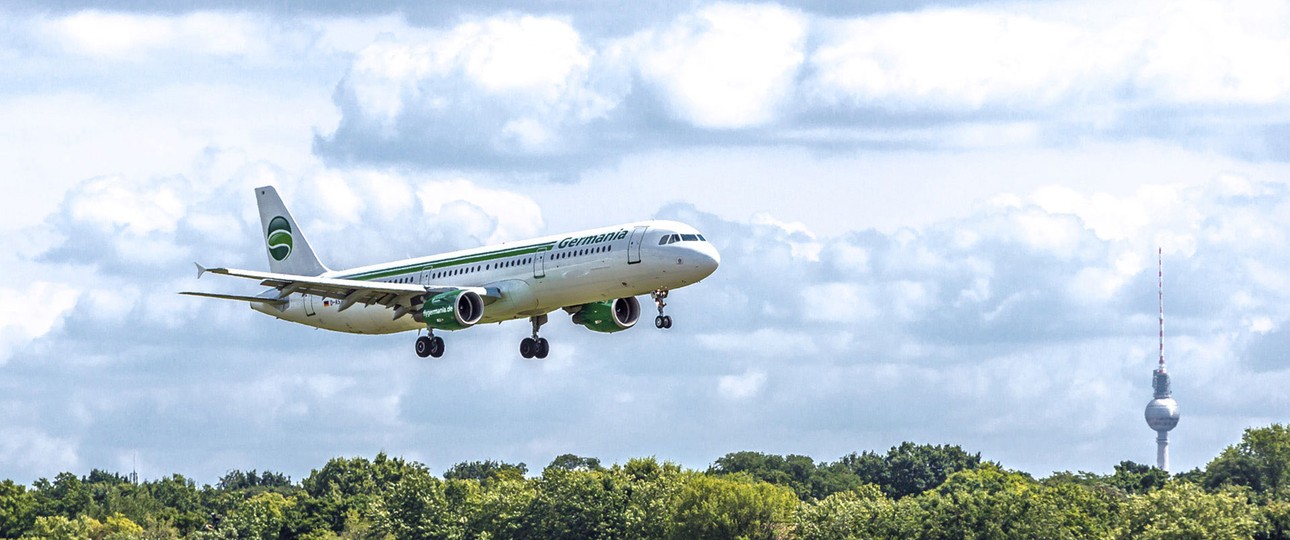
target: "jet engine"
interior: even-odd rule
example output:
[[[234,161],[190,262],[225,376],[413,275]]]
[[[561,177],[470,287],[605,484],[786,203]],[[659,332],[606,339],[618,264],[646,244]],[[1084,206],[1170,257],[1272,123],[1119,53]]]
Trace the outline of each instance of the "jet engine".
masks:
[[[631,328],[638,321],[640,314],[640,304],[634,296],[591,303],[581,305],[572,315],[573,322],[594,331],[606,333],[611,333]]]
[[[483,314],[483,302],[480,296],[474,291],[457,290],[442,293],[430,298],[423,304],[421,312],[424,323],[430,328],[448,330],[458,330],[470,327],[479,321]]]

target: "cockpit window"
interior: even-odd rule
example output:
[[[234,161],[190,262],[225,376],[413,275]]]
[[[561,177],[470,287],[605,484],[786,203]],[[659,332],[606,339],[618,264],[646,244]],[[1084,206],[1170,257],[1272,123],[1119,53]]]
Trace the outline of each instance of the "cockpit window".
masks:
[[[660,238],[659,245],[665,245],[678,242],[687,241],[707,241],[702,234],[671,234],[670,235],[666,235]]]

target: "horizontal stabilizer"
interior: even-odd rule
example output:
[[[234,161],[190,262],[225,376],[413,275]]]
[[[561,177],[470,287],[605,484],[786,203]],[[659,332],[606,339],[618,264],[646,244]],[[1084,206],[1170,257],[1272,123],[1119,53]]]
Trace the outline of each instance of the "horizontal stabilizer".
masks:
[[[202,297],[258,303],[262,303],[277,306],[284,306],[289,302],[284,299],[270,298],[251,296],[234,295],[210,293],[196,292],[180,292],[179,294]]]

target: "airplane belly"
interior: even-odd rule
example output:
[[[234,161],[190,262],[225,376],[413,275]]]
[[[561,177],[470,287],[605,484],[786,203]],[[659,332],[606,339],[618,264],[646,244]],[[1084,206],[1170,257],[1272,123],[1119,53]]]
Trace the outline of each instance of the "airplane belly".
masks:
[[[393,319],[393,310],[380,305],[354,305],[344,311],[340,311],[338,301],[316,297],[307,297],[293,294],[286,309],[280,310],[261,304],[267,308],[257,310],[283,320],[317,328],[341,332],[363,334],[384,334],[421,329],[423,326],[408,315],[397,320]]]
[[[343,326],[347,332],[365,334],[384,334],[417,330],[424,328],[424,324],[418,322],[410,316],[405,316],[394,320],[394,310],[381,305],[362,305],[352,307],[342,312],[329,313],[329,318],[333,320],[333,324]]]
[[[481,323],[499,322],[533,315],[533,311],[538,308],[539,288],[527,280],[513,279],[491,284],[487,288],[496,288],[500,296],[498,300],[485,305]],[[544,280],[538,279],[539,283]]]

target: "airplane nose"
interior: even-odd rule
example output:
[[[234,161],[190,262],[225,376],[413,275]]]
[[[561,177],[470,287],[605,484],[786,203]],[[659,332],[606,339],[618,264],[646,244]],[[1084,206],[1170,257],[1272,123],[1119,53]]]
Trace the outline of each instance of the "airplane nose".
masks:
[[[694,248],[695,252],[693,256],[694,264],[700,269],[704,271],[705,276],[712,274],[716,270],[720,263],[720,256],[716,249],[710,244],[703,244]]]

